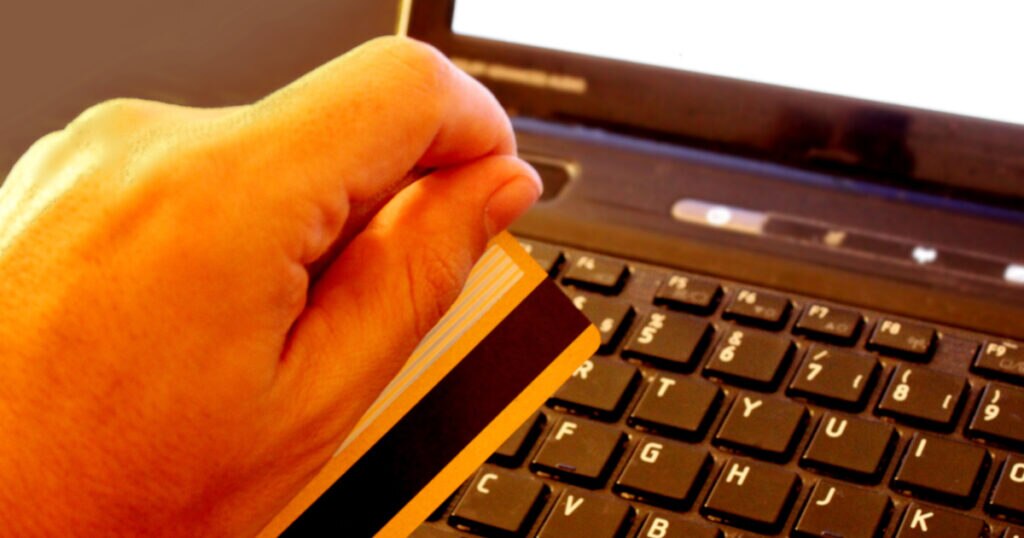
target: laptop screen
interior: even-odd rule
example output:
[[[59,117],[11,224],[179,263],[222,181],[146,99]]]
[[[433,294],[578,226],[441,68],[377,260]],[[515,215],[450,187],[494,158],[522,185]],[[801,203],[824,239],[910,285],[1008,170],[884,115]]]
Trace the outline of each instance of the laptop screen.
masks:
[[[684,2],[676,0],[632,0],[626,3],[584,0],[456,0],[451,29],[457,34],[744,80],[1016,124],[1024,124],[1024,69],[1020,68],[1019,52],[1024,50],[1024,32],[1019,31],[1019,22],[1024,19],[1024,3],[1006,0],[981,0],[971,3],[928,0],[837,2],[807,0]]]

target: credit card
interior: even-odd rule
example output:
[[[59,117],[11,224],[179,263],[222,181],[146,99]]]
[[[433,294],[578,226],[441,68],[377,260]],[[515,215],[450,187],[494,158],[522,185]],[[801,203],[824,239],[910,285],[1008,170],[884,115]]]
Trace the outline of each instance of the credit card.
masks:
[[[600,346],[600,334],[511,235],[503,232],[494,238],[468,278],[463,291],[447,313],[417,347],[401,371],[374,402],[335,455],[261,533],[260,537],[287,536],[406,537],[461,485]]]

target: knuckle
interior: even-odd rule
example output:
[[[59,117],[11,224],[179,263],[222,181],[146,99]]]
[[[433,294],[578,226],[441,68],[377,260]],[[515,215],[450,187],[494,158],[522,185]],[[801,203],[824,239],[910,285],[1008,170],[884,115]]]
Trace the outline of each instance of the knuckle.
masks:
[[[66,130],[71,133],[89,132],[95,129],[113,125],[127,125],[136,126],[152,111],[153,103],[145,100],[130,98],[116,98],[101,102],[88,108],[69,124]]]
[[[424,43],[398,36],[388,36],[371,41],[368,46],[370,53],[377,57],[381,65],[401,74],[406,84],[411,84],[419,87],[426,91],[433,91],[441,88],[450,74],[451,64],[437,49]]]

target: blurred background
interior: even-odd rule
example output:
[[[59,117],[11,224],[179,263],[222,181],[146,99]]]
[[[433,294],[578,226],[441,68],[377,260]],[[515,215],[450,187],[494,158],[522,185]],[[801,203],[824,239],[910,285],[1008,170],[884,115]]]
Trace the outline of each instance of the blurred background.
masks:
[[[371,38],[394,33],[399,0],[177,0],[173,2],[150,0],[91,0],[83,3],[64,0],[35,0],[31,2],[8,1],[0,9],[0,64],[4,73],[0,83],[0,182],[18,158],[38,137],[64,126],[85,108],[101,100],[117,97],[135,97],[198,106],[222,106],[252,102],[313,68]]]

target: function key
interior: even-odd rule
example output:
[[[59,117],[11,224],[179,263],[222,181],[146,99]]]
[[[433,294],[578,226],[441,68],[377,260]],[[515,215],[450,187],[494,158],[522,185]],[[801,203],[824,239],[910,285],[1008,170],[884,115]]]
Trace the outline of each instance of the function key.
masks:
[[[646,435],[640,441],[615,483],[612,490],[629,499],[635,498],[646,503],[659,505],[678,510],[688,510],[713,462],[707,450],[678,442]]]
[[[888,424],[870,421],[854,417],[846,417],[832,413],[825,413],[801,459],[801,465],[824,473],[856,481],[876,484],[886,468],[891,452],[897,438],[895,428]]]
[[[697,440],[702,438],[709,425],[722,398],[722,391],[716,384],[697,377],[686,377],[669,374],[659,374],[653,378],[626,422],[631,426],[689,440]]]
[[[716,282],[708,279],[677,274],[671,274],[659,287],[655,293],[654,304],[663,305],[674,309],[685,310],[699,314],[708,314],[714,311],[721,293],[720,285]]]
[[[983,520],[949,511],[930,507],[915,503],[911,503],[907,508],[895,538],[983,538],[988,536],[988,526]]]
[[[936,337],[936,330],[930,326],[904,321],[884,318],[879,320],[867,343],[869,348],[906,358],[917,360],[925,360],[931,355]]]
[[[777,533],[786,518],[801,481],[795,473],[776,466],[738,458],[728,460],[719,475],[701,510],[704,515],[710,519],[756,532]]]
[[[559,388],[549,401],[553,406],[567,409],[580,414],[590,415],[603,420],[614,420],[618,418],[633,392],[640,378],[640,374],[637,367],[617,359],[606,357],[592,357],[579,366],[568,380]]]
[[[1018,521],[1024,520],[1024,458],[1014,454],[1010,454],[1001,469],[990,497],[987,504],[987,511],[1000,516],[1012,518]]]
[[[779,295],[747,289],[739,289],[723,313],[723,317],[729,319],[735,319],[745,323],[776,329],[784,326],[790,307],[790,302],[788,298]]]
[[[691,369],[695,361],[699,359],[710,341],[714,333],[712,325],[703,319],[666,311],[652,311],[638,323],[632,336],[627,342],[623,350],[623,356],[639,358],[668,369],[683,370]]]
[[[741,393],[735,400],[729,412],[714,439],[715,444],[731,449],[744,451],[767,459],[784,460],[788,458],[796,443],[807,418],[807,409],[802,405],[786,400],[745,393]]]
[[[658,512],[652,512],[645,521],[639,533],[635,538],[722,538],[722,532],[710,525],[683,519],[675,515]]]
[[[585,536],[595,538],[620,538],[631,524],[634,514],[633,508],[627,503],[613,499],[598,496],[570,488],[563,493],[537,535],[537,538],[556,538],[568,536]]]
[[[521,239],[519,241],[524,250],[550,275],[556,274],[560,266],[564,260],[564,256],[561,250],[553,246],[537,242]]]
[[[531,470],[586,487],[601,487],[615,463],[626,441],[625,434],[616,428],[583,419],[563,418],[553,428],[530,465]]]
[[[974,369],[983,374],[1004,379],[1019,384],[1024,383],[1024,345],[1016,342],[1003,340],[1001,341],[988,341],[982,347],[974,363]]]
[[[789,386],[789,394],[806,398],[828,405],[847,408],[860,408],[868,395],[878,368],[878,362],[875,357],[846,350],[829,348],[815,344],[808,349],[804,361]]]
[[[743,328],[733,328],[728,330],[725,337],[718,345],[704,369],[705,374],[720,378],[732,383],[759,389],[770,390],[775,387],[785,370],[794,345],[790,339],[772,334]]]
[[[967,430],[969,435],[1009,446],[1017,450],[1024,450],[1024,390],[1018,388],[1000,384],[990,383],[985,388],[980,399],[976,410]]]
[[[812,303],[805,308],[802,314],[794,326],[793,331],[814,338],[841,344],[853,344],[856,340],[863,319],[860,313],[856,311],[816,303]]]
[[[531,417],[514,432],[490,457],[490,461],[506,467],[515,467],[521,464],[527,453],[533,445],[546,423],[547,419],[543,413],[537,413]]]
[[[448,519],[452,524],[461,529],[475,532],[498,533],[505,535],[517,535],[526,531],[532,524],[544,502],[548,492],[547,486],[538,478],[484,465],[473,479]]]
[[[600,256],[586,255],[580,255],[572,259],[563,277],[563,282],[579,287],[609,294],[618,293],[624,285],[628,276],[628,268],[624,262]]]
[[[609,353],[614,350],[621,336],[625,331],[634,316],[634,309],[627,303],[597,295],[566,291],[574,304],[597,328],[601,337],[600,353]]]
[[[885,494],[829,481],[822,481],[816,485],[808,498],[807,503],[794,529],[793,536],[799,538],[837,537],[848,538],[877,538],[888,521],[893,502]]]
[[[961,507],[966,507],[972,503],[983,480],[989,463],[988,451],[978,446],[921,433],[916,433],[908,444],[903,458],[893,478],[893,489],[920,497],[931,499]]]
[[[946,431],[950,430],[957,417],[960,407],[968,388],[967,382],[965,378],[921,367],[900,363],[893,371],[887,388],[877,408],[877,412],[882,415],[895,417],[906,422]]]

